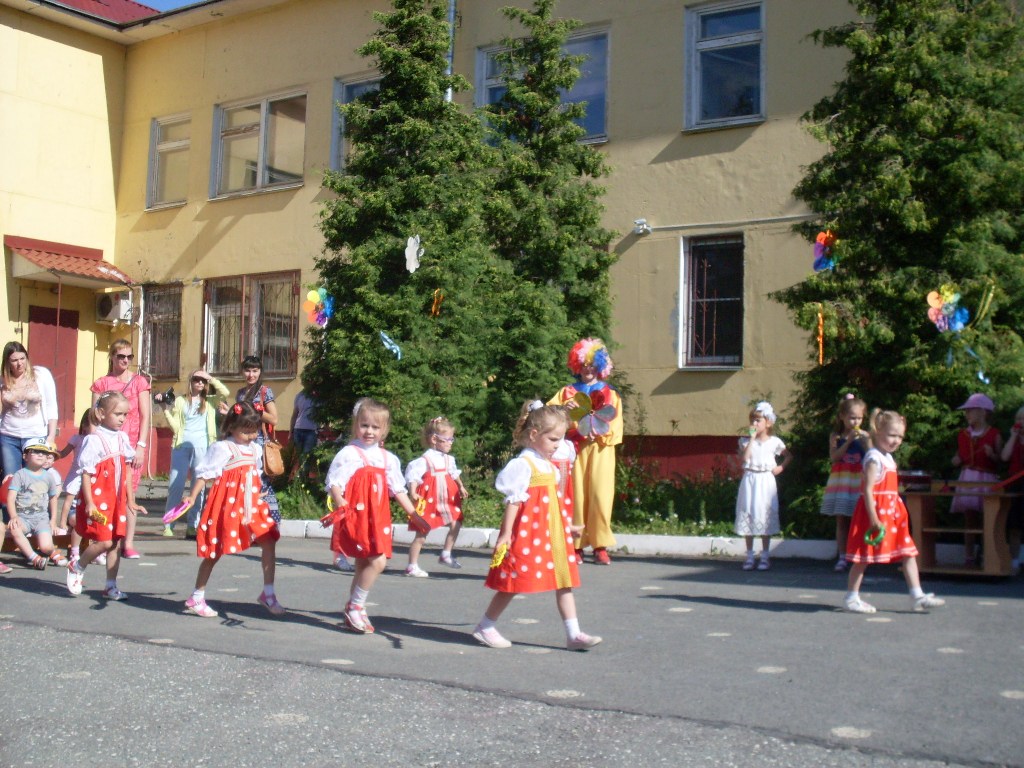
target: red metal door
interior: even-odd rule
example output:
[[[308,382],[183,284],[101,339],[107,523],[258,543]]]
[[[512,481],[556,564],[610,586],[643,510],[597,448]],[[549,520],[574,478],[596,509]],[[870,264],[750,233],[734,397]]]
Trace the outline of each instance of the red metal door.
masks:
[[[58,407],[58,429],[57,446],[60,450],[65,446],[69,437],[78,431],[79,415],[75,413],[75,394],[79,313],[72,310],[60,309],[58,326],[58,310],[54,308],[29,306],[29,321],[28,347],[31,364],[45,367],[52,373],[55,382]],[[62,476],[66,474],[72,459],[70,454],[55,465]]]

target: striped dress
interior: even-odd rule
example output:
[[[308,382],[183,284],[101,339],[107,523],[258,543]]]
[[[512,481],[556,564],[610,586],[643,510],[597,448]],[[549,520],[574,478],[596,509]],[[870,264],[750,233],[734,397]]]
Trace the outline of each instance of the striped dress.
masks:
[[[828,516],[852,516],[861,492],[862,472],[862,463],[867,447],[858,439],[850,442],[844,455],[837,461],[833,463],[823,496],[820,514]],[[834,442],[834,448],[838,448],[844,439],[842,435],[837,435]]]

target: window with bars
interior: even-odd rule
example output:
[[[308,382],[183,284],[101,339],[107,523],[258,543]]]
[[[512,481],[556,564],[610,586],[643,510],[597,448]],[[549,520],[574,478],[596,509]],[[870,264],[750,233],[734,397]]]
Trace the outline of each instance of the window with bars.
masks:
[[[683,321],[680,336],[680,367],[739,367],[742,363],[743,329],[743,315],[744,249],[742,236],[690,238],[684,246],[681,292],[685,305],[680,315]]]
[[[208,280],[205,287],[205,316],[204,349],[208,370],[214,375],[230,375],[238,373],[241,360],[250,354],[262,357],[264,376],[288,377],[296,374],[298,342],[299,271],[290,271],[270,274],[241,276]]]
[[[144,295],[143,346],[145,357],[145,370],[155,378],[179,379],[180,370],[180,335],[182,290],[180,285],[144,287]]]

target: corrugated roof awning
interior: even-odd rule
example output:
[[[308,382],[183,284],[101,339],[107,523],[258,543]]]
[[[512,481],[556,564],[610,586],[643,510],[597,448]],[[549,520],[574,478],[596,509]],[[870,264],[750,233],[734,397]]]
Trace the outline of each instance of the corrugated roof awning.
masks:
[[[42,281],[89,288],[95,288],[110,285],[130,285],[134,282],[128,275],[102,258],[103,250],[8,235],[4,235],[4,246],[12,252],[12,277],[18,279]]]

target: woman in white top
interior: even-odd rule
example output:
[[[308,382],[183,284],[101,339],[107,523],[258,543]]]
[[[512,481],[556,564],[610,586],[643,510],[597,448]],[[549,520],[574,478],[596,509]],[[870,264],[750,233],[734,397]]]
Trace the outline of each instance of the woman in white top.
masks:
[[[49,445],[54,445],[57,430],[58,412],[55,383],[49,371],[43,367],[31,365],[26,348],[20,342],[12,341],[5,345],[3,353],[2,378],[0,382],[0,399],[2,406],[0,413],[0,445],[2,449],[3,475],[12,474],[22,468],[22,448],[31,440],[40,440]]]

